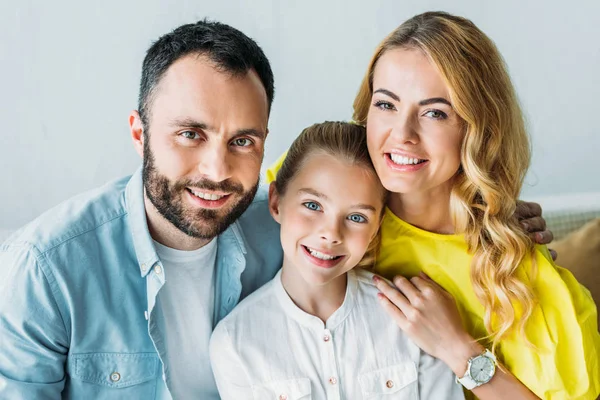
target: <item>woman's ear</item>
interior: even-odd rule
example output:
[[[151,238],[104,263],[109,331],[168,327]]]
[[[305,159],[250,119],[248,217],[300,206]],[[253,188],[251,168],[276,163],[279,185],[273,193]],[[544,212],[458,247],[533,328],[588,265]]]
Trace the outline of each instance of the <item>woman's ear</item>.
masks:
[[[275,185],[275,181],[270,183],[269,190],[269,210],[273,218],[280,224],[280,216],[279,207],[280,197]]]

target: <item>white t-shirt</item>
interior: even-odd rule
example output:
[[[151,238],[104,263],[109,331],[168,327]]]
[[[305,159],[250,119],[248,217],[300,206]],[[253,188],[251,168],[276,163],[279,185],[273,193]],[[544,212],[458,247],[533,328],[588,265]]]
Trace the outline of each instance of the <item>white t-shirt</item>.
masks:
[[[215,287],[214,276],[218,240],[214,239],[209,243],[196,251],[182,251],[169,248],[158,243],[154,243],[157,253],[162,262],[165,275],[165,283],[158,294],[156,302],[163,320],[159,325],[165,339],[166,359],[164,363],[167,386],[174,400],[184,399],[219,399],[210,363],[208,350],[210,337],[212,331]]]
[[[400,329],[387,314],[377,299],[378,290],[372,283],[373,274],[361,269],[348,272],[348,284],[345,299],[341,307],[332,314],[325,324],[318,318],[303,311],[293,303],[281,283],[281,270],[275,278],[239,304],[214,330],[210,345],[210,354],[217,385],[223,400],[244,399],[395,399],[464,399],[462,386],[456,383],[453,372],[441,361],[420,350]]]

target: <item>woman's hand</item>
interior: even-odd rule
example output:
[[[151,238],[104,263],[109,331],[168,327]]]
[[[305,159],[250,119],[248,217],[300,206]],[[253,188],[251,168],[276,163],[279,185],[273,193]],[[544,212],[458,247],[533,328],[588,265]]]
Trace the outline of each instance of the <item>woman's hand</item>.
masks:
[[[414,277],[409,280],[401,276],[396,276],[393,281],[394,287],[375,275],[373,279],[380,292],[378,296],[383,307],[400,327],[422,350],[446,363],[460,377],[466,370],[468,359],[482,352],[484,347],[475,341],[465,330],[454,299],[451,295],[425,274],[421,272],[419,276]]]

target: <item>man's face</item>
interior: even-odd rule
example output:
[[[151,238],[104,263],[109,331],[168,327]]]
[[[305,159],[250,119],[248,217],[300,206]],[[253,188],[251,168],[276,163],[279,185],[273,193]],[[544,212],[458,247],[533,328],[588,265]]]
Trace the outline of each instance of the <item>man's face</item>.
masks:
[[[217,71],[209,60],[201,56],[193,55],[181,58],[170,67],[158,85],[150,108],[149,123],[144,132],[144,155],[143,176],[146,195],[161,215],[181,231],[192,237],[210,239],[221,233],[245,211],[252,201],[258,187],[260,168],[264,151],[264,141],[267,135],[268,103],[264,88],[257,74],[252,70],[241,76],[235,76]]]

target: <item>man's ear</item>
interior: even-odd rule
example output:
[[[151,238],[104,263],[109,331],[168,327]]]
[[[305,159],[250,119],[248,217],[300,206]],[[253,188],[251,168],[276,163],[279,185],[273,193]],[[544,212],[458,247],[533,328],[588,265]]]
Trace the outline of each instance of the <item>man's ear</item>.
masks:
[[[130,132],[134,147],[139,156],[143,158],[144,148],[144,143],[143,124],[140,116],[138,110],[133,110],[129,116],[129,120]]]
[[[280,213],[279,209],[280,197],[275,185],[275,181],[270,183],[269,190],[269,210],[273,218],[280,224]]]

